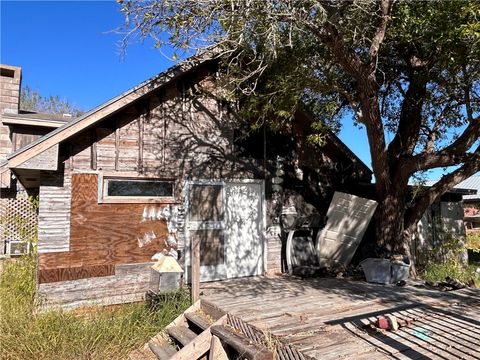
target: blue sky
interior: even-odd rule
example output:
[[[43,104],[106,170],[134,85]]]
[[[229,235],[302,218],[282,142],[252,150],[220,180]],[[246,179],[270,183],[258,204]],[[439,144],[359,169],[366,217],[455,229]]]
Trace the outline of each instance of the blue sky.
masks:
[[[151,42],[132,44],[128,47],[125,56],[120,56],[119,43],[123,36],[115,30],[123,24],[124,18],[115,1],[8,1],[0,0],[0,59],[1,63],[22,67],[22,83],[44,95],[58,95],[84,110],[89,110],[175,64],[154,48]],[[346,121],[339,136],[361,160],[371,167],[371,162],[365,130],[354,127],[351,121]],[[436,172],[431,177],[439,177]]]

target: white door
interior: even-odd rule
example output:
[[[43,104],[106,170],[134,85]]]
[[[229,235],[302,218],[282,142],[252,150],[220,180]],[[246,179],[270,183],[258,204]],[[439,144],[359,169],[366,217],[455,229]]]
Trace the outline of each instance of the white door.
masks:
[[[204,182],[193,182],[188,185],[187,222],[187,227],[190,245],[195,238],[200,242],[200,281],[210,281],[261,274],[263,270],[262,210],[261,205],[262,188],[260,183]],[[190,250],[187,255],[187,261],[191,263]]]
[[[350,262],[364,234],[373,215],[377,205],[376,201],[371,200],[340,192],[335,192],[327,213],[327,221],[326,226],[317,234],[317,251],[319,255],[320,266],[323,267],[338,263],[348,265]]]
[[[227,247],[227,277],[230,278],[258,275],[263,272],[263,248],[262,225],[261,193],[261,185],[257,183],[226,183],[226,229],[228,236]]]

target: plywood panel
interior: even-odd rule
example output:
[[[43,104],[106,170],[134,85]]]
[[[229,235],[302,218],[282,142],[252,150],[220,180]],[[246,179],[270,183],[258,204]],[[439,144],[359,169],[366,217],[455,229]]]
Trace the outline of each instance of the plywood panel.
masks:
[[[58,269],[72,267],[129,264],[150,262],[153,255],[165,247],[165,240],[167,233],[167,228],[165,220],[152,220],[144,218],[144,213],[150,211],[158,205],[130,204],[97,204],[98,183],[96,174],[72,174],[71,222],[69,251],[58,252],[39,255],[39,270]]]
[[[81,279],[95,277],[100,277],[114,275],[115,273],[115,267],[112,265],[101,265],[97,266],[88,266],[72,267],[40,270],[38,273],[38,284],[55,282],[64,281],[68,281]]]
[[[189,188],[189,199],[190,217],[192,221],[224,221],[223,191],[222,193],[223,186],[219,185],[194,185]]]
[[[192,242],[198,241],[200,245],[200,266],[213,266],[220,265],[225,263],[225,240],[224,233],[223,229],[207,229],[205,230],[199,230],[191,231],[190,235]]]

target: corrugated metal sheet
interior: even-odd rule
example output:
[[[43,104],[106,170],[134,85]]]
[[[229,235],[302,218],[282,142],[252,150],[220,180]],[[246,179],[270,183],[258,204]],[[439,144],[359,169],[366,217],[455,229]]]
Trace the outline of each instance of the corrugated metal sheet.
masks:
[[[480,176],[473,176],[458,184],[456,187],[477,190],[477,194],[475,195],[464,195],[463,198],[465,200],[480,200]]]
[[[463,195],[463,199],[466,200],[480,200],[480,176],[470,176],[472,177],[466,179],[455,186],[454,185],[454,189],[461,189],[476,190],[478,194],[470,195]],[[424,186],[430,186],[434,185],[437,181],[436,180],[432,181],[427,181]]]

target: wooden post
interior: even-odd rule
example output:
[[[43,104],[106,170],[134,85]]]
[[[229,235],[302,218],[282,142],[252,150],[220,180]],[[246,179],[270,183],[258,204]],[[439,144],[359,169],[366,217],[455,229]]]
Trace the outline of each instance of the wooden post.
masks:
[[[192,263],[191,277],[191,293],[192,303],[195,303],[199,299],[200,287],[200,238],[197,236],[192,236],[192,258],[191,265]]]
[[[119,155],[120,137],[120,123],[118,119],[118,117],[116,117],[115,120],[115,170],[118,171],[119,169]]]
[[[221,343],[220,339],[216,336],[212,336],[211,344],[209,354],[208,360],[228,360],[228,357]]]
[[[96,130],[93,128],[90,133],[91,147],[91,169],[93,170],[97,170],[97,137]]]

